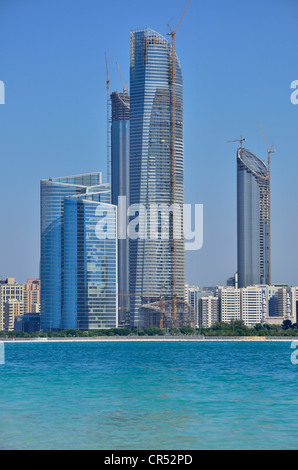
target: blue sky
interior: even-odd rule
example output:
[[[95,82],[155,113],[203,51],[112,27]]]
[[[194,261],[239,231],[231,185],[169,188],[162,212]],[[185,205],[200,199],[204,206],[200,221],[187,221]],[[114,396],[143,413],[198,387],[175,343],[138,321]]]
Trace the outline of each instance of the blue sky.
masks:
[[[266,147],[258,124],[260,120],[270,145],[274,142],[277,152],[272,158],[272,277],[274,281],[298,285],[298,216],[298,147],[297,143],[298,121],[298,107],[290,102],[290,83],[298,78],[297,0],[193,0],[178,30],[176,39],[184,80],[185,168],[185,202],[204,204],[204,244],[201,250],[186,254],[186,279],[190,283],[202,286],[222,283],[236,271],[236,144],[227,144],[227,140],[245,135],[247,148],[262,158],[267,159]],[[108,55],[111,90],[122,90],[116,64],[118,60],[124,81],[129,81],[129,31],[148,26],[166,36],[168,23],[175,28],[186,5],[187,0],[109,0],[0,0],[0,80],[4,81],[6,89],[6,103],[0,107],[1,217],[0,244],[0,277],[15,276],[20,283],[39,274],[39,182],[42,178],[102,170],[106,179],[106,126],[105,49]]]

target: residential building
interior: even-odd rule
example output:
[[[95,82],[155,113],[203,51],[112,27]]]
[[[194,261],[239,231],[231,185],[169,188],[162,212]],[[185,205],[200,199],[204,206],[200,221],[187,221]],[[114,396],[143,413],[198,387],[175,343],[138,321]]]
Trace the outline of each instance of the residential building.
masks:
[[[111,183],[112,204],[118,206],[118,218],[119,222],[118,229],[118,297],[119,310],[118,322],[122,326],[131,324],[129,315],[130,309],[129,284],[129,241],[127,237],[127,209],[129,205],[129,174],[130,170],[129,161],[130,101],[128,93],[124,91],[121,93],[115,92],[111,93],[112,113],[111,136],[111,170],[112,174]]]
[[[116,218],[116,208],[110,205],[110,184],[102,184],[101,173],[94,173],[51,179],[41,181],[41,262],[40,266],[41,286],[41,330],[57,330],[68,327],[91,329],[96,328],[113,326],[117,325],[117,280],[115,276],[117,262],[115,258],[117,254],[115,234],[116,219],[113,220],[114,225],[109,224],[109,218],[110,210]],[[108,299],[105,295],[108,289],[112,289],[114,297],[113,306],[104,304]],[[114,321],[110,322],[110,315],[105,313],[112,308]],[[113,247],[108,239],[109,235],[114,236],[112,243]],[[112,276],[110,285],[106,277]],[[110,230],[114,233],[105,233]]]
[[[14,331],[27,332],[25,333],[39,332],[40,330],[40,314],[26,313],[27,314],[17,316],[15,317],[14,326]]]
[[[297,312],[296,308],[297,288],[295,287],[291,287],[284,285],[275,285],[275,303],[274,316],[278,317],[282,317],[284,319],[288,319],[292,321],[292,323],[296,323],[297,319],[296,312]]]
[[[23,301],[20,301],[14,298],[10,298],[5,302],[4,307],[4,329],[9,331],[13,331],[14,329],[14,324],[16,316],[21,315],[23,315],[24,311],[24,305]]]
[[[147,293],[158,301],[161,287],[166,299],[173,299],[173,310],[176,294],[183,302],[185,283],[185,252],[183,234],[184,170],[183,109],[183,87],[180,63],[167,39],[151,29],[142,29],[131,32],[130,65],[130,205],[141,204],[146,212],[143,218],[139,215],[139,230],[137,238],[130,241],[130,301],[132,326],[143,326],[144,320],[141,305]],[[156,205],[174,209],[164,217],[158,212],[156,223],[155,237],[147,236],[153,224],[152,218],[149,220],[149,209]],[[132,218],[138,212],[136,208],[135,213],[131,213]],[[162,236],[167,232],[169,236]],[[179,222],[179,210],[181,217]]]
[[[199,296],[200,290],[198,286],[193,286],[186,284],[185,287],[185,302],[186,302],[194,309],[195,313],[195,321],[197,327],[199,323],[199,316],[198,318],[199,312]]]
[[[238,288],[259,284],[270,284],[270,251],[269,228],[270,206],[269,181],[269,177],[267,165],[259,158],[244,148],[240,148],[237,152],[237,244],[238,266]]]
[[[0,330],[5,329],[5,325],[10,323],[5,322],[5,315],[8,314],[9,316],[12,307],[8,308],[6,304],[9,300],[13,299],[21,303],[23,302],[24,288],[22,284],[16,283],[14,278],[10,277],[5,280],[0,281]]]

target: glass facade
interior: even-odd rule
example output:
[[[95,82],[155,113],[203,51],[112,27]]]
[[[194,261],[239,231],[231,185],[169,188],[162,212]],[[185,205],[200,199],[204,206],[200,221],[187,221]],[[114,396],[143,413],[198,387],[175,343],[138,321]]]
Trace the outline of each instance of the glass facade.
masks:
[[[269,284],[269,195],[268,172],[266,164],[260,159],[247,150],[239,148],[237,152],[237,218],[238,286],[243,287],[250,286],[256,284]]]
[[[100,202],[101,193],[95,193],[88,195],[66,198],[64,205],[64,234],[63,257],[63,286],[62,309],[62,328],[96,329],[117,327],[117,249],[116,224],[117,210],[115,206]]]
[[[92,237],[88,230],[88,216],[82,211],[84,217],[78,217],[75,226],[75,206],[84,206],[84,202],[80,205],[77,201],[92,201],[96,204],[110,202],[110,187],[101,183],[101,172],[46,180],[41,180],[41,253],[40,268],[41,290],[41,330],[56,330],[71,324],[70,317],[77,315],[77,310],[73,310],[70,316],[70,302],[74,306],[73,294],[76,290],[80,272],[74,265],[74,258],[69,257],[69,249],[73,250],[78,247],[72,256],[79,256],[77,265],[84,269],[84,263],[91,263],[88,248],[88,242],[92,243]],[[89,295],[88,280],[85,284],[84,297],[80,300],[88,303],[89,299],[85,295]],[[85,247],[85,252],[79,251],[82,247],[81,242]],[[97,240],[103,251],[102,240]],[[66,321],[62,316],[63,310],[66,316]],[[68,306],[67,311],[64,307],[65,302]]]
[[[181,211],[184,200],[184,151],[183,128],[183,87],[181,70],[177,55],[175,59],[176,78],[173,88],[172,59],[172,48],[167,40],[150,28],[131,32],[130,73],[130,204],[142,204],[148,209],[150,204],[165,204],[169,206],[173,203],[173,171],[176,183],[175,202],[180,205]],[[170,240],[162,240],[160,235],[157,240],[145,239],[130,240],[130,293],[136,295],[131,297],[132,324],[142,326],[143,320],[140,307],[142,300],[138,295],[152,294],[159,298],[161,286],[164,286],[164,296],[173,296],[174,259],[173,254],[173,232],[170,227]],[[184,239],[176,240],[176,293],[183,299],[185,280]],[[173,160],[173,134],[175,142],[175,166]],[[148,232],[150,229],[150,221],[148,220]],[[161,222],[159,217],[159,231]]]
[[[118,196],[126,196],[125,212],[129,204],[129,159],[130,105],[129,94],[114,92],[111,94],[112,112],[111,139],[111,147],[112,189],[112,204],[118,205]],[[127,318],[130,308],[129,296],[127,295],[129,292],[129,243],[128,239],[118,239],[118,282],[119,324],[123,325],[127,323]],[[126,216],[124,229],[126,230]]]

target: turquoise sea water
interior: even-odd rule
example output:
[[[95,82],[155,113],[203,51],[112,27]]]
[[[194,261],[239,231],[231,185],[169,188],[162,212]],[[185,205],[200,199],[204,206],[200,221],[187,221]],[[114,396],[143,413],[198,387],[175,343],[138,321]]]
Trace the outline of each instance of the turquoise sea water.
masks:
[[[205,449],[296,449],[298,442],[298,365],[291,364],[290,358],[292,351],[289,342],[148,342],[37,343],[5,344],[5,364],[0,366],[0,449],[96,449],[113,450],[128,449],[172,450]]]

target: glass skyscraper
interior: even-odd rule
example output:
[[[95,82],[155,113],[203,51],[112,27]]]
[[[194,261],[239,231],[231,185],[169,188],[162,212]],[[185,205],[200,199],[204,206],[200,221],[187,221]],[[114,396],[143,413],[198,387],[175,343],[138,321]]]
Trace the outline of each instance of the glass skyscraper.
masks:
[[[111,138],[111,160],[112,186],[111,190],[112,194],[112,204],[118,205],[118,198],[123,197],[127,198],[123,202],[123,211],[125,211],[125,219],[123,219],[125,225],[124,229],[126,234],[126,214],[129,203],[129,139],[130,125],[129,121],[130,117],[130,101],[128,93],[124,92],[122,93],[115,92],[111,93],[112,113]],[[130,308],[129,293],[129,239],[118,239],[118,285],[119,325],[123,325],[128,323],[128,316]]]
[[[237,237],[238,271],[238,285],[240,288],[257,284],[269,284],[269,258],[270,254],[269,249],[269,192],[268,169],[266,164],[259,158],[244,148],[240,148],[237,152]]]
[[[62,317],[61,325],[62,329],[72,328],[87,329],[113,328],[118,326],[117,317],[118,304],[117,299],[117,249],[116,222],[117,210],[115,206],[101,202],[101,192],[81,195],[65,198],[64,209],[63,274]],[[109,233],[109,237],[104,230],[105,225]]]
[[[169,42],[158,33],[150,29],[144,29],[131,32],[130,69],[130,204],[143,204],[146,209],[155,204],[164,204],[170,207],[174,200],[182,208],[184,201],[184,151],[183,128],[183,88],[181,68],[177,56],[173,59],[172,48]],[[159,215],[158,222],[158,239],[142,239],[130,240],[130,283],[132,324],[142,326],[143,320],[140,307],[148,295],[158,300],[162,286],[165,297],[174,297],[173,287],[174,269],[176,274],[176,294],[183,299],[185,280],[185,262],[184,241],[182,237],[176,240],[175,261],[173,254],[173,229],[169,220],[169,240],[162,239],[160,235],[162,222]],[[172,60],[175,60],[175,81],[173,84]],[[173,199],[173,175],[174,174],[176,191]],[[173,157],[173,134],[175,145],[175,165]],[[150,230],[150,219],[147,223],[148,231]]]
[[[40,267],[41,289],[41,329],[46,330],[66,328],[95,328],[117,326],[117,261],[117,244],[115,238],[111,241],[96,236],[97,224],[100,220],[103,207],[107,213],[106,220],[114,216],[114,224],[112,228],[116,226],[116,208],[110,205],[110,186],[101,182],[101,172],[82,175],[51,179],[41,181],[41,258]],[[113,302],[110,301],[109,291],[113,292]]]

